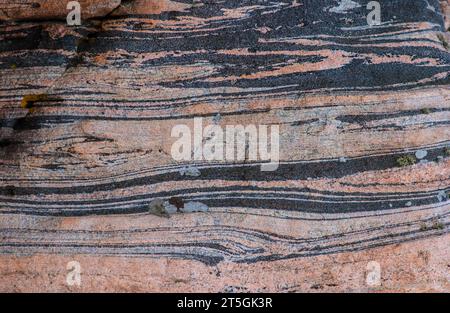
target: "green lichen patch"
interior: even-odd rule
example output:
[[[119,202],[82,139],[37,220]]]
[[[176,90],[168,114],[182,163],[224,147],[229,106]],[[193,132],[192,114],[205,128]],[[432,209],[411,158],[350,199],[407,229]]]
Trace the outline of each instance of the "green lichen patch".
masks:
[[[446,227],[445,226],[442,222],[434,222],[432,226],[432,229],[437,230],[442,230]]]
[[[427,231],[428,229],[428,225],[427,227],[426,223],[422,222],[424,223],[421,223],[420,227],[420,231]]]
[[[450,147],[446,147],[444,150],[444,154],[447,156],[450,156]]]
[[[402,156],[396,159],[396,162],[398,166],[403,167],[414,165],[416,162],[416,158],[412,155],[404,155],[406,156]]]
[[[421,223],[420,230],[421,231],[437,230],[441,230],[445,229],[445,224],[440,221],[436,219],[430,222],[432,223],[430,224],[424,223],[426,222]]]

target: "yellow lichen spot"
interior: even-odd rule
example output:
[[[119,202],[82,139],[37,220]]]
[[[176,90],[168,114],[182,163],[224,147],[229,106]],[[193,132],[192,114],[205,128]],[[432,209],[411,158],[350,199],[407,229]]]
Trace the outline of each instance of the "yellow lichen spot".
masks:
[[[45,94],[37,94],[35,95],[25,95],[22,99],[21,103],[21,107],[25,109],[29,109],[30,112],[32,112],[33,108],[35,102],[44,101],[48,99],[48,96]]]
[[[16,69],[17,67],[17,65],[15,64],[11,64],[10,67],[12,69]]]

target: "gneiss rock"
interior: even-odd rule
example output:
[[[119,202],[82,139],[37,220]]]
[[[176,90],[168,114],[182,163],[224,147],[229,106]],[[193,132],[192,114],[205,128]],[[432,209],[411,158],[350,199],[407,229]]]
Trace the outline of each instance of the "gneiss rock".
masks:
[[[446,199],[450,146],[447,142],[447,119],[450,55],[436,35],[444,23],[436,1],[427,0],[436,11],[431,11],[424,0],[382,1],[381,27],[368,27],[366,1],[351,0],[361,6],[352,10],[336,1],[281,1],[276,9],[272,1],[203,1],[165,0],[124,0],[118,9],[94,23],[82,15],[82,28],[67,26],[65,18],[3,23],[0,60],[2,127],[0,131],[0,191],[1,201],[0,292],[122,291],[127,292],[298,292],[303,291],[450,292],[446,279],[450,250]],[[171,147],[176,140],[170,132],[177,125],[185,125],[194,132],[193,119],[202,117],[211,127],[280,125],[280,167],[273,173],[262,172],[249,157],[249,144],[245,145],[243,162],[235,157],[222,163],[196,158],[174,160]],[[81,267],[81,286],[68,286],[65,277],[72,254]],[[203,132],[198,147],[214,143]],[[24,0],[0,0],[7,5],[23,6]],[[178,171],[185,166],[197,177],[181,176]],[[423,160],[415,157],[416,150],[426,150],[429,154]],[[91,280],[89,276],[109,274],[108,279]],[[378,271],[377,262],[381,267],[381,278],[371,274]],[[187,152],[200,154],[193,144]],[[64,275],[49,275],[49,263],[52,271]],[[407,10],[398,3],[407,3]]]

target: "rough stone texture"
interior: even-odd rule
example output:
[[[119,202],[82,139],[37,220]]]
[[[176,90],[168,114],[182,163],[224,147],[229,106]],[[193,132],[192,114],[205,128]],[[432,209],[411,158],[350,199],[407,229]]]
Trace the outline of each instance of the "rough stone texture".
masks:
[[[88,292],[92,291],[107,292],[287,292],[448,292],[450,288],[448,262],[450,234],[445,236],[354,252],[250,264],[241,264],[230,262],[224,262],[212,267],[199,262],[169,258],[138,258],[83,255],[67,255],[0,256],[0,284],[2,291],[15,292],[40,292],[44,290],[51,292]],[[66,281],[66,263],[76,259],[82,265],[81,286],[67,286]],[[366,284],[367,263],[377,259],[381,266],[381,287],[371,287]]]
[[[65,19],[69,11],[67,8],[67,4],[71,1],[53,0],[0,0],[0,21],[23,20],[32,20]],[[80,4],[83,18],[102,17],[110,13],[121,4],[121,0],[77,0]]]
[[[137,0],[109,6],[84,17],[82,27],[67,27],[63,22],[44,20],[64,17],[61,1],[44,1],[50,10],[42,8],[42,21],[30,21],[28,9],[8,11],[9,20],[0,26],[0,291],[395,291],[449,291],[450,253],[449,248],[450,130],[450,55],[446,45],[448,2],[413,0],[381,1],[384,24],[374,28],[366,27],[366,0],[344,13],[339,1],[312,0],[267,2],[255,1],[163,1]],[[191,125],[194,116],[203,116],[205,124],[280,124],[280,168],[274,172],[261,172],[259,163],[250,161],[233,164],[198,162],[192,165],[171,159],[171,128],[178,124]],[[208,206],[208,212],[178,213],[168,218],[149,214],[149,204],[157,198],[165,203],[176,197],[185,203],[198,202]],[[65,286],[66,264],[73,259],[81,263],[83,271],[81,288]],[[374,289],[365,283],[369,261],[381,263],[382,284]],[[182,175],[186,168],[196,168],[200,175]],[[417,151],[427,151],[421,162],[414,159]]]

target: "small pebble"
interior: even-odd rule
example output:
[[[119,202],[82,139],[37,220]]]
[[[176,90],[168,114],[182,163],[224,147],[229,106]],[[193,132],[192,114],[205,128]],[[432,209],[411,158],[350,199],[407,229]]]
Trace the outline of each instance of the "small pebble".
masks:
[[[409,207],[412,206],[412,202],[410,201],[408,201],[408,203],[407,201],[405,205]]]
[[[163,205],[164,205],[164,207],[165,213],[169,214],[173,214],[177,213],[177,208],[176,206],[169,203],[170,202],[165,201]]]
[[[348,162],[346,161],[348,160],[344,157],[340,157],[339,160],[339,162],[344,163]]]
[[[154,199],[149,205],[149,213],[152,214],[156,215],[160,217],[164,217],[168,218],[169,216],[167,212],[166,211],[165,206],[163,200],[159,199]]]
[[[186,213],[203,212],[207,212],[209,211],[209,207],[206,205],[200,202],[189,202],[185,203],[183,208],[180,209],[181,212]]]
[[[189,167],[185,167],[181,169],[179,173],[183,176],[185,175],[188,176],[197,177],[201,175],[201,174],[198,168],[190,166]]]
[[[417,159],[421,159],[425,158],[428,154],[429,153],[425,150],[419,150],[417,151],[416,151],[415,155]]]

